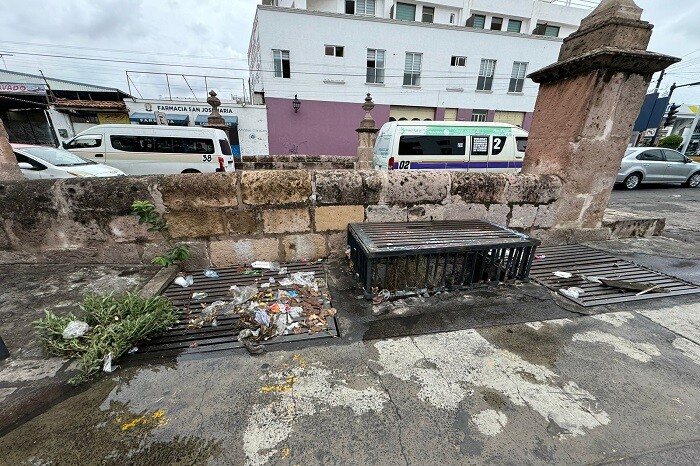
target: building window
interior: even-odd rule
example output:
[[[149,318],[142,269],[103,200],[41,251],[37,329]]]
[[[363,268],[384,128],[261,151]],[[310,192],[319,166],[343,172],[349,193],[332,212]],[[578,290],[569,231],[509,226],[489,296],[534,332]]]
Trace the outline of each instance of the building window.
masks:
[[[325,48],[325,55],[328,56],[343,57],[344,55],[344,47],[342,46],[330,45],[326,45]]]
[[[524,82],[526,74],[528,63],[524,62],[514,62],[513,64],[512,73],[510,81],[509,88],[508,92],[522,92]]]
[[[274,77],[290,78],[290,59],[288,50],[273,50],[274,72]]]
[[[482,15],[475,14],[471,14],[473,15],[467,20],[466,25],[467,27],[471,27],[475,28],[484,29],[485,26],[486,16]]]
[[[496,30],[500,31],[502,28],[503,22],[503,18],[499,17],[492,17],[491,21],[491,25],[490,29],[492,30]]]
[[[453,13],[451,13],[449,18],[449,22],[450,24],[454,24],[455,20],[455,14]]]
[[[533,31],[533,35],[541,35],[549,37],[559,37],[560,27],[547,25],[546,23],[538,23],[536,27]]]
[[[367,49],[367,60],[366,83],[371,83],[380,84],[384,83],[385,63],[385,51],[383,50]]]
[[[495,73],[496,60],[488,59],[482,59],[481,61],[478,79],[477,82],[477,90],[485,90],[489,91],[492,89],[494,73]]]
[[[418,86],[420,85],[420,76],[421,70],[422,54],[420,53],[407,52],[406,55],[404,77],[403,81],[403,85]]]
[[[472,112],[471,121],[478,122],[486,122],[488,113],[488,110],[482,110],[474,109]]]
[[[403,3],[396,3],[396,15],[395,19],[399,20],[410,21],[415,21],[416,5],[409,4]]]
[[[433,23],[434,21],[434,8],[432,7],[427,7],[425,5],[422,9],[422,22],[427,23]]]
[[[520,20],[509,19],[507,29],[508,32],[520,33],[521,31],[522,25],[522,21]]]
[[[356,4],[356,8],[355,15],[371,16],[375,16],[375,0],[357,0]]]
[[[346,0],[345,3],[345,13],[348,14],[355,14],[355,1],[353,0]]]
[[[451,59],[451,66],[462,66],[462,67],[466,66],[466,57],[462,56],[452,56]]]

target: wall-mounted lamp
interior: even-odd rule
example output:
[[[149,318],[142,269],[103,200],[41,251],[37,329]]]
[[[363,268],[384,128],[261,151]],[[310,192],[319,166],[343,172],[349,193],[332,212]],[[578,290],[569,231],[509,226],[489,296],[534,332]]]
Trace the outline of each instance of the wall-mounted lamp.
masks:
[[[297,112],[301,105],[301,103],[296,94],[295,95],[293,102],[292,102],[295,114]]]

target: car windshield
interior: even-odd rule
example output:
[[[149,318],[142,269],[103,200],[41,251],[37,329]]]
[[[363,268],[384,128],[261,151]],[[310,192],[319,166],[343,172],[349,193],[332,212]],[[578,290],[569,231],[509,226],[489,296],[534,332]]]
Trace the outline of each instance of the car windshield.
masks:
[[[62,149],[47,147],[27,147],[20,149],[23,151],[46,162],[55,166],[73,166],[94,164],[94,162],[89,161],[67,151]]]

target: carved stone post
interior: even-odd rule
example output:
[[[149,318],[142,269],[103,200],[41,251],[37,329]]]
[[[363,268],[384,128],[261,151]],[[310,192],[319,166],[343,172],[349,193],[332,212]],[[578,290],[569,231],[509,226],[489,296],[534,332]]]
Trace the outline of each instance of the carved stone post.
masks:
[[[209,93],[210,97],[207,98],[207,103],[212,107],[212,111],[207,120],[207,125],[212,126],[225,127],[225,121],[218,110],[218,108],[221,104],[220,100],[217,96],[216,92],[212,90]]]
[[[572,238],[583,239],[587,237],[580,229],[591,229],[589,238],[595,237],[595,229],[599,233],[604,212],[635,121],[653,73],[661,70],[678,61],[675,57],[645,51],[654,26],[640,19],[642,11],[632,0],[603,0],[595,10],[581,22],[580,28],[565,39],[556,63],[533,73],[529,77],[540,85],[522,173],[531,174],[555,174],[563,180],[562,196],[555,204],[555,234],[566,241]]]
[[[365,116],[361,122],[359,128],[355,130],[358,134],[358,148],[357,150],[358,160],[357,169],[371,169],[373,166],[373,151],[377,135],[379,129],[375,127],[375,122],[371,114],[371,111],[375,105],[372,100],[371,95],[368,93],[362,106],[365,112]]]
[[[11,147],[9,143],[9,138],[1,119],[0,121],[0,181],[17,180],[21,180],[24,178],[17,164],[17,161],[14,155]]]

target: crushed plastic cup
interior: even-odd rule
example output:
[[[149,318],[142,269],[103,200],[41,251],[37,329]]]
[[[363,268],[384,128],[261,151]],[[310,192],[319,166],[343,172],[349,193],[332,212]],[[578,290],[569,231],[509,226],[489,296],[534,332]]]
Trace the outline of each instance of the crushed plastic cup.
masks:
[[[219,274],[216,271],[209,269],[203,271],[203,273],[205,277],[214,279],[218,279],[220,278]]]
[[[110,373],[116,370],[116,366],[112,366],[112,353],[110,352],[104,357],[103,362],[103,372]]]
[[[174,281],[174,283],[184,288],[186,288],[194,283],[194,279],[192,275],[187,275],[189,276],[178,276]]]
[[[560,271],[556,271],[552,272],[552,274],[560,278],[562,278],[567,279],[572,277],[573,276],[572,273]]]
[[[64,339],[72,339],[80,337],[86,334],[90,327],[87,323],[80,321],[70,321],[66,327],[63,331],[62,335]]]

